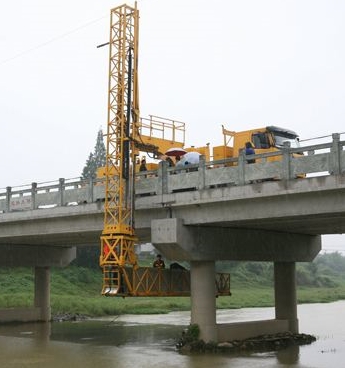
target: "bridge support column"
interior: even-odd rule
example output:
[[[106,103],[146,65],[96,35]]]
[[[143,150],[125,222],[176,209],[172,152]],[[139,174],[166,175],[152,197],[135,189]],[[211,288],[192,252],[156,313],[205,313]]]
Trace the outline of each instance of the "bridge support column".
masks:
[[[215,286],[215,261],[190,261],[191,269],[191,323],[199,325],[200,331],[200,339],[202,339],[206,342],[217,341],[216,311]]]
[[[298,333],[299,327],[298,328],[297,308],[296,285],[295,262],[274,262],[274,273],[275,295],[275,315],[277,320],[288,320],[289,331],[294,333]]]
[[[50,267],[35,267],[35,276],[34,305],[36,308],[40,308],[40,315],[39,320],[46,322],[50,321],[51,319],[50,293]]]

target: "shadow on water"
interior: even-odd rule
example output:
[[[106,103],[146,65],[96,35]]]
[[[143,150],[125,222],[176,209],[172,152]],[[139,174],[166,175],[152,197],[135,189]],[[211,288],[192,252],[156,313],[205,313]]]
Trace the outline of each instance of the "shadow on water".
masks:
[[[139,344],[141,345],[154,344],[158,342],[164,342],[174,346],[178,337],[180,336],[183,328],[180,326],[175,326],[143,324],[129,324],[122,322],[113,322],[113,323],[97,321],[85,321],[81,322],[66,322],[54,324],[52,330],[51,339],[56,340],[80,343],[90,342],[94,345],[104,345],[117,346]]]
[[[0,335],[7,336],[25,338],[30,338],[37,341],[39,344],[50,341],[59,341],[82,344],[103,345],[116,346],[140,344],[141,345],[162,343],[162,346],[170,346],[175,347],[176,342],[183,329],[183,326],[142,324],[130,324],[123,322],[116,322],[88,320],[73,322],[31,323],[6,324],[0,326]]]

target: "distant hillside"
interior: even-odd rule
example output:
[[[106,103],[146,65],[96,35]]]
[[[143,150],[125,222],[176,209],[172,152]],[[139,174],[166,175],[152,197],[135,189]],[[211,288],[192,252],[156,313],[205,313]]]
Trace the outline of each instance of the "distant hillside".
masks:
[[[313,262],[297,263],[296,268],[296,278],[298,286],[309,287],[336,287],[343,283],[345,272],[345,257],[336,251],[335,253],[323,254],[317,256]],[[256,284],[264,286],[273,286],[273,263],[269,262],[217,262],[217,270],[220,272],[229,272],[231,275],[232,282],[239,285]]]

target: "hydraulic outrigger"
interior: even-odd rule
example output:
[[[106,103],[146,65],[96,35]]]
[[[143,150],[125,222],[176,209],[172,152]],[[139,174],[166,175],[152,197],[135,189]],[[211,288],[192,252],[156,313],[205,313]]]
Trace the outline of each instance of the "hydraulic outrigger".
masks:
[[[108,113],[106,148],[104,223],[104,227],[101,236],[101,246],[100,263],[103,273],[103,281],[102,294],[109,296],[183,296],[190,295],[190,275],[188,270],[181,270],[159,269],[148,267],[139,267],[134,249],[136,241],[134,220],[135,182],[135,169],[137,148],[140,141],[139,101],[138,94],[138,47],[139,13],[135,2],[135,8],[125,5],[112,9],[110,17],[110,38],[109,42],[110,54],[109,60]],[[230,295],[229,287],[230,283],[228,274],[217,274],[216,281],[218,295]],[[152,151],[152,147],[148,147],[148,151]]]

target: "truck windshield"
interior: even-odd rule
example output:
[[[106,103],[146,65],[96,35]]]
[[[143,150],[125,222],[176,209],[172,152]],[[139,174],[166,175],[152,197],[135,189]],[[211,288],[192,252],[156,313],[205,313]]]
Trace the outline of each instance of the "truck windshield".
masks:
[[[274,146],[278,148],[282,148],[284,146],[284,142],[290,142],[290,147],[293,148],[298,148],[300,147],[298,135],[293,131],[288,129],[282,128],[275,126],[269,126],[266,128],[268,132],[272,134],[274,139]]]
[[[293,136],[289,134],[286,135],[280,132],[272,132],[274,136],[275,141],[275,145],[277,148],[281,148],[284,146],[284,142],[290,142],[291,149],[292,148],[296,148],[300,147],[300,144],[297,136]]]

